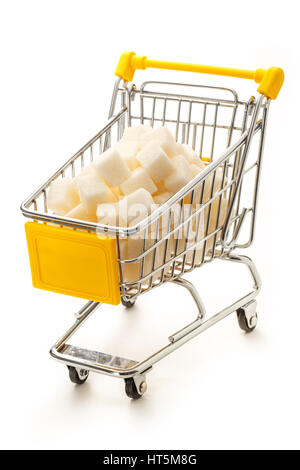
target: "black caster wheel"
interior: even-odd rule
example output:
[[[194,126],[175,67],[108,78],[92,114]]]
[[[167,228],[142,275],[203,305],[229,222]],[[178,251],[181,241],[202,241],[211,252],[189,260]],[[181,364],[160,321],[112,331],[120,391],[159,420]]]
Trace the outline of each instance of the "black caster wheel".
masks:
[[[249,321],[247,317],[246,318],[245,309],[241,308],[237,310],[237,315],[239,326],[242,330],[248,333],[253,331],[256,327],[257,323],[257,316],[256,312],[250,319]]]
[[[121,301],[124,307],[128,308],[132,308],[134,306],[135,302],[135,300],[130,301],[132,300],[125,301],[122,297],[121,300]]]
[[[133,378],[128,378],[126,379],[125,380],[125,392],[128,397],[135,400],[141,398],[146,391],[147,387],[146,382],[142,381],[139,386],[139,391]]]
[[[71,366],[68,366],[69,373],[69,377],[72,383],[79,385],[85,383],[89,375],[89,371],[82,369],[80,369],[79,374],[76,368]]]

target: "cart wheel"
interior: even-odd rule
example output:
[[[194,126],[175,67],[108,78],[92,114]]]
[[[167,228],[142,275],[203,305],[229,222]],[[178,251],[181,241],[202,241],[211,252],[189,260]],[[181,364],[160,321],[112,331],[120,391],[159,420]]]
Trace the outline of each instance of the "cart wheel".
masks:
[[[147,385],[145,381],[140,382],[139,391],[133,378],[128,378],[126,379],[125,380],[125,392],[128,397],[135,400],[141,398],[146,391],[147,389]]]
[[[84,369],[80,369],[79,374],[76,368],[71,366],[68,366],[69,372],[69,377],[72,383],[79,385],[84,384],[87,379],[89,375],[89,371],[88,371]]]
[[[239,325],[242,330],[248,333],[248,332],[252,332],[255,328],[257,324],[257,313],[255,313],[251,316],[249,320],[246,316],[245,311],[243,308],[241,308],[237,310],[237,316]]]
[[[128,308],[132,308],[134,305],[135,304],[135,300],[130,300],[126,301],[122,298],[121,297],[121,301],[124,307]]]

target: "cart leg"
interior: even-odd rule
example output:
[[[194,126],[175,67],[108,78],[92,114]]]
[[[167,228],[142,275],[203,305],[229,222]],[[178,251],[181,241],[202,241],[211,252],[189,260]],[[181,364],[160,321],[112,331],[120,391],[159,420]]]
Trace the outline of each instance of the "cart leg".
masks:
[[[205,315],[205,307],[196,288],[191,282],[186,280],[187,279],[179,278],[178,279],[174,279],[172,282],[182,286],[186,288],[189,291],[193,298],[197,306],[198,310],[198,318],[200,319],[204,319]]]
[[[259,292],[261,288],[261,280],[259,274],[255,265],[252,259],[251,258],[244,255],[240,255],[233,253],[229,253],[231,254],[225,254],[219,259],[224,260],[231,261],[239,263],[241,263],[247,266],[253,279],[255,292],[252,293],[252,297],[254,298]]]
[[[246,302],[236,310],[237,315],[238,323],[241,329],[247,333],[252,332],[256,328],[258,320],[257,311],[257,302],[255,299],[261,288],[261,280],[258,272],[256,267],[254,263],[250,258],[246,256],[233,254],[228,254],[230,255],[225,255],[222,259],[229,261],[237,262],[245,264],[248,268],[254,281],[254,290],[250,296],[247,303]]]

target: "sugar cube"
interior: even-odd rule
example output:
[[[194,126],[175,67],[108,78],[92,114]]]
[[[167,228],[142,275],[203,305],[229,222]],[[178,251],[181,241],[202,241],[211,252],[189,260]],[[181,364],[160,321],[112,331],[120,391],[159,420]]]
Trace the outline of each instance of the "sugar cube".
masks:
[[[145,188],[140,188],[126,196],[121,200],[119,202],[119,212],[122,217],[128,222],[126,223],[131,223],[134,219],[136,217],[142,212],[143,214],[143,208],[145,208],[147,212],[147,216],[151,212],[151,208],[154,203],[153,199],[151,195]]]
[[[172,217],[173,215],[171,210],[171,215],[169,210],[168,210],[161,214],[159,218],[153,222],[151,224],[148,228],[147,234],[148,238],[155,240],[157,236],[157,233],[163,230],[163,231],[167,231],[168,230],[168,226],[170,225],[169,230],[171,229],[172,223]],[[153,212],[161,206],[158,204],[153,204],[152,207],[152,211],[150,212]]]
[[[133,261],[132,263],[122,264],[123,281],[131,283],[138,282],[141,278],[147,276],[171,259],[172,246],[173,246],[170,240],[164,242],[155,247],[155,240],[151,240],[150,238],[145,239],[141,236],[137,238],[130,238],[126,240],[126,244],[123,245],[122,257],[129,260],[133,260],[140,256],[142,257],[137,261]],[[160,270],[155,274],[143,282],[148,285],[151,281],[154,282],[161,279],[163,270],[166,274],[167,268]],[[152,247],[153,248],[150,253],[144,256],[141,256],[147,250]],[[159,237],[160,240],[164,236],[161,231]]]
[[[189,163],[195,163],[195,161],[199,160],[197,154],[193,148],[186,144],[182,144],[178,143],[177,146],[177,150],[178,154],[182,155],[186,158]]]
[[[221,198],[221,203],[220,201],[220,197],[217,197],[210,205],[211,207],[209,224],[208,233],[212,233],[213,232],[218,228],[222,227],[225,221],[227,209],[227,199],[223,198]],[[209,205],[206,209],[206,215],[208,218],[209,209]],[[219,212],[219,217],[218,215]]]
[[[88,213],[88,212],[82,203],[81,203],[75,207],[70,211],[66,214],[66,217],[82,220],[84,221],[97,222],[97,218],[94,216]]]
[[[97,174],[96,170],[95,169],[92,165],[87,165],[89,166],[85,166],[82,170],[78,176],[81,177],[79,176],[84,176],[88,174],[95,174],[93,175]]]
[[[154,244],[152,250],[146,257],[146,270],[148,267],[148,275],[154,270],[159,269],[156,274],[153,274],[148,280],[149,284],[152,279],[152,283],[160,281],[163,276],[167,274],[169,267],[162,268],[163,265],[171,260],[172,256],[173,244],[171,238],[165,238],[165,234],[164,231],[161,231],[158,240],[165,240],[155,248]]]
[[[138,126],[132,126],[127,128],[124,133],[121,140],[124,141],[138,141],[140,140],[152,131],[152,127],[145,125],[140,125]]]
[[[127,238],[122,245],[121,253],[122,259],[131,260],[141,255],[143,251],[144,240],[140,238],[137,239]],[[141,261],[134,261],[134,262],[123,264],[121,265],[122,271],[123,281],[130,283],[138,282],[140,278],[141,274]]]
[[[50,185],[48,196],[48,208],[60,215],[63,215],[68,212],[73,208],[80,203],[80,198],[71,178],[65,177],[65,178],[54,180]]]
[[[146,144],[137,155],[136,160],[142,165],[152,178],[157,183],[163,179],[171,173],[174,169],[171,161],[160,145],[156,141],[151,141]]]
[[[193,263],[198,264],[202,262],[203,253],[204,247],[204,242],[200,241],[203,237],[203,232],[198,231],[198,236],[196,239],[196,232],[192,231],[188,241],[182,238],[178,244],[178,253],[182,253],[188,249],[185,259],[187,263],[191,264]],[[197,245],[193,248],[192,247],[193,245]]]
[[[115,226],[125,226],[125,220],[120,216],[119,211],[119,207],[117,203],[104,203],[97,206],[97,218],[99,223],[101,224]]]
[[[189,204],[183,204],[182,206],[178,203],[172,207],[172,214],[173,218],[172,220],[174,229],[178,228],[174,233],[174,237],[179,239],[184,238],[184,239],[189,236],[190,232],[195,226],[195,216],[193,216],[194,208]]]
[[[157,273],[152,275],[150,279],[150,276],[146,282],[155,282],[158,280],[160,281],[163,276],[167,274],[169,270],[169,265],[162,269],[163,264],[169,264],[173,257],[174,244],[174,240],[172,236],[168,236],[168,226],[160,228],[158,234],[156,230],[155,235],[154,234],[154,229],[151,230],[153,236],[147,238],[145,246],[145,250],[152,248],[150,252],[145,258],[144,271],[144,275],[149,274],[155,269],[159,269]],[[153,226],[156,224],[154,222]]]
[[[145,206],[142,204],[138,204],[136,205],[131,207],[128,211],[128,218],[131,218],[130,222],[128,222],[128,226],[130,227],[134,226],[140,222],[144,219],[149,215],[149,213]]]
[[[95,215],[98,204],[106,202],[113,202],[117,200],[115,196],[105,183],[105,182],[95,175],[91,174],[86,175],[77,177],[75,180],[75,183],[79,193],[81,201],[89,214]]]
[[[178,156],[173,157],[172,162],[174,163],[175,169],[170,175],[165,178],[164,183],[168,191],[175,193],[181,189],[184,186],[192,179],[193,175],[192,171],[184,156],[180,155],[176,155]]]
[[[121,156],[125,161],[130,170],[133,170],[139,166],[139,162],[137,161],[136,156],[140,148],[140,143],[136,141],[120,141],[115,145],[115,149],[119,152]]]
[[[105,179],[110,185],[114,187],[120,185],[124,181],[130,176],[130,170],[118,151],[114,148],[110,148],[102,154],[93,162],[93,166],[101,177]]]
[[[165,186],[164,180],[159,181],[161,182],[156,182],[155,184],[157,188],[157,190],[155,194],[157,195],[162,193],[169,192]]]
[[[214,195],[219,192],[222,186],[223,174],[223,170],[222,168],[218,168],[215,173],[215,178],[212,173],[205,181],[204,196],[203,202],[208,202],[213,196]],[[225,185],[225,181],[224,179],[224,183]]]
[[[201,171],[201,168],[197,165],[195,163],[191,163],[193,164],[190,164],[190,167],[192,171],[193,177],[197,176]]]
[[[210,255],[210,251],[213,247],[215,239],[217,243],[220,240],[222,229],[227,213],[227,207],[228,201],[223,197],[220,204],[219,198],[215,199],[211,204],[205,207],[203,211],[200,212],[200,222],[198,240],[202,238],[207,236],[205,247],[205,251],[206,255]],[[217,229],[221,229],[213,235],[212,235]],[[193,230],[196,231],[196,226],[193,226]],[[220,213],[219,210],[219,203],[220,205]],[[209,217],[209,224],[208,221],[208,215]],[[219,213],[219,219],[218,216],[218,211]],[[196,222],[197,225],[198,218]],[[199,245],[199,250],[201,247]]]
[[[115,187],[110,187],[110,189],[114,196],[115,196],[115,200],[117,201],[121,199],[123,198],[121,197],[125,197],[124,196],[121,191],[119,186]]]
[[[155,203],[160,205],[164,204],[167,200],[171,198],[173,194],[170,192],[165,192],[158,194],[153,197]]]
[[[190,224],[189,230],[187,233],[187,227],[182,233],[182,237],[178,238],[177,247],[177,252],[178,254],[182,253],[187,250],[186,256],[185,258],[186,262],[190,264],[194,262],[198,264],[202,261],[204,242],[201,242],[205,235],[205,224],[204,209],[199,216],[195,216],[192,220]],[[191,247],[195,244],[197,245],[193,248]]]
[[[145,135],[143,141],[144,139],[145,144],[148,142],[152,142],[154,141],[158,143],[163,149],[167,154],[170,158],[171,157],[177,154],[177,144],[172,134],[167,127],[159,127],[150,132]]]
[[[138,257],[142,257],[137,261],[133,261],[130,263],[122,264],[122,272],[124,281],[130,283],[138,282],[142,276],[143,277],[151,273],[152,267],[153,254],[149,253],[147,256],[140,256],[151,246],[153,246],[153,242],[149,239],[144,239],[140,233],[139,236],[131,237],[123,241],[121,245],[121,253],[122,259],[133,260]]]
[[[127,180],[120,184],[121,191],[126,195],[130,194],[140,188],[144,188],[151,194],[155,193],[158,189],[144,168],[138,166],[131,174]]]

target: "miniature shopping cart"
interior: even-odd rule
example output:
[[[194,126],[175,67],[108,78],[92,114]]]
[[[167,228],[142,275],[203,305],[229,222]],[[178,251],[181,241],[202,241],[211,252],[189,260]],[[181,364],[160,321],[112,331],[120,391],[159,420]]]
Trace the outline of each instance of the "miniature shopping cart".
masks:
[[[127,52],[121,55],[116,71],[117,80],[114,87],[108,121],[105,127],[60,168],[21,205],[22,214],[31,220],[25,224],[33,283],[35,287],[86,299],[88,303],[77,313],[75,323],[51,349],[51,356],[68,366],[71,381],[77,384],[84,384],[90,371],[124,379],[126,395],[135,399],[141,397],[147,389],[145,377],[154,364],[188,341],[233,312],[237,312],[239,325],[246,332],[252,331],[257,324],[256,297],[262,284],[253,261],[248,257],[236,254],[236,249],[249,247],[253,242],[261,166],[268,112],[271,99],[276,99],[284,80],[283,71],[279,68],[259,69],[255,72],[217,67],[156,61]],[[74,219],[52,213],[48,208],[47,199],[50,183],[60,178],[76,176],[99,155],[119,140],[127,127],[144,124],[154,127],[167,126],[179,143],[185,143],[192,147],[205,165],[204,169],[178,192],[137,224],[130,227],[111,226]],[[166,346],[142,361],[138,361],[73,346],[67,341],[102,303],[132,307],[140,295],[160,286],[167,282],[173,282],[189,290],[197,306],[197,316],[194,321],[170,336]],[[254,280],[254,289],[246,295],[207,319],[205,307],[194,285],[182,276],[215,259],[219,259],[245,264]],[[258,96],[242,102],[232,88],[154,81],[146,81],[140,87],[133,84],[135,69],[156,68],[221,75],[254,80],[258,85]],[[139,251],[130,254],[129,243],[139,240]]]

